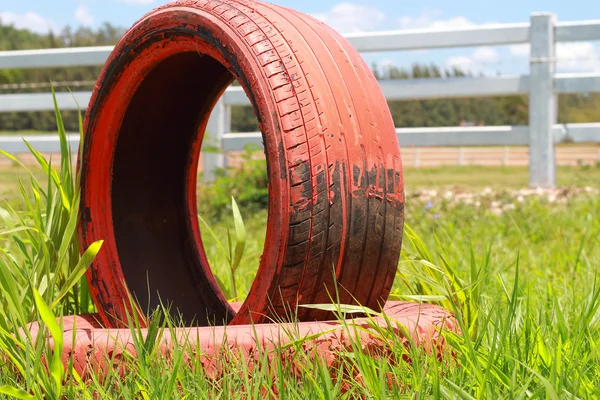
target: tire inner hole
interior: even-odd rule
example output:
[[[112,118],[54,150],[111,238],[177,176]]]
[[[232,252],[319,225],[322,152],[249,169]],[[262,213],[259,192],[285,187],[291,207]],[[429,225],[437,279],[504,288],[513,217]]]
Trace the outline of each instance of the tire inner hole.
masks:
[[[188,52],[169,57],[156,66],[145,78],[131,100],[120,128],[113,162],[111,195],[113,224],[119,259],[128,288],[144,312],[151,313],[162,304],[168,307],[175,320],[188,326],[221,325],[232,319],[233,313],[226,301],[228,287],[218,288],[210,272],[212,268],[219,280],[223,281],[223,269],[229,268],[219,256],[214,242],[201,222],[200,228],[211,265],[205,265],[202,246],[197,246],[193,233],[198,216],[188,206],[188,173],[198,173],[196,168],[191,169],[193,154],[190,149],[207,122],[212,107],[221,91],[233,81],[233,76],[222,64],[210,57]],[[198,209],[226,246],[226,239],[222,234],[223,220],[227,220],[232,228],[230,207],[212,211],[203,203]],[[264,212],[264,223],[256,222],[248,226],[246,255],[262,250],[266,220],[266,206]],[[247,285],[240,283],[238,292],[241,296],[250,286],[260,258],[259,254],[236,272]],[[197,188],[198,202],[208,201],[221,193],[212,192],[215,188],[201,184],[199,176]],[[235,196],[237,188],[232,187],[225,197]],[[242,204],[253,200],[236,198]],[[220,220],[214,215],[223,215]]]

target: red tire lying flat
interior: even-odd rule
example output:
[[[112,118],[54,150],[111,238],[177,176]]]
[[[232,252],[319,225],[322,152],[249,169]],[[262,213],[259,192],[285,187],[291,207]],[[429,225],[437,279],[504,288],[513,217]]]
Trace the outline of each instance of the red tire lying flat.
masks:
[[[87,277],[104,324],[119,327],[129,307],[127,292],[135,294],[142,311],[166,302],[189,324],[202,325],[226,320],[234,324],[264,321],[273,317],[285,317],[296,304],[329,303],[337,295],[342,303],[358,303],[379,310],[387,298],[396,273],[402,239],[404,194],[400,151],[388,105],[371,71],[347,41],[329,27],[301,13],[268,3],[240,0],[181,0],[161,7],[144,16],[122,38],[105,64],[86,114],[84,152],[80,162],[82,189],[80,235],[82,248],[99,239],[106,240]],[[211,109],[232,80],[238,79],[251,101],[263,134],[268,171],[270,200],[266,242],[257,276],[242,307],[236,314],[224,298],[210,270],[202,244],[196,209],[196,169],[203,135]],[[330,317],[325,312],[299,307],[297,316],[301,320],[318,320]]]
[[[193,372],[202,372],[217,384],[233,369],[243,365],[247,369],[276,372],[276,368],[283,367],[287,371],[300,373],[305,370],[307,361],[316,356],[327,363],[334,379],[338,376],[338,365],[346,363],[352,353],[363,351],[371,357],[390,359],[387,355],[399,351],[389,346],[405,346],[407,351],[402,358],[411,365],[411,355],[415,346],[421,347],[427,354],[445,360],[447,355],[453,355],[447,342],[445,332],[460,334],[458,323],[452,314],[439,306],[414,302],[408,303],[390,301],[385,304],[384,312],[388,318],[399,323],[404,329],[392,332],[396,340],[390,339],[389,320],[379,316],[361,320],[355,320],[357,324],[369,325],[366,329],[354,330],[350,327],[339,324],[335,326],[328,322],[306,322],[295,324],[262,324],[222,327],[204,327],[178,328],[166,331],[155,344],[152,351],[162,355],[172,355],[174,346],[184,347],[189,355],[201,353],[202,357],[185,357],[186,362],[193,362]],[[102,385],[105,378],[113,381],[115,372],[122,378],[128,377],[136,363],[122,362],[126,358],[139,357],[140,347],[132,345],[141,335],[146,341],[149,337],[147,328],[134,333],[129,328],[119,329],[102,329],[99,325],[95,314],[60,317],[64,345],[60,357],[65,368],[73,368],[85,383],[97,378]],[[37,340],[40,332],[48,332],[37,322],[32,322],[22,334],[22,340]],[[344,385],[354,378],[361,382],[359,368],[348,368],[344,373],[355,374],[343,380]],[[302,346],[289,346],[299,338],[305,338]],[[264,355],[268,353],[272,364],[264,365]],[[381,340],[381,330],[387,331],[388,340]],[[223,368],[223,363],[232,362],[236,367]],[[48,338],[50,348],[55,352],[55,342]],[[261,352],[256,351],[256,342],[261,343]],[[353,345],[360,341],[362,349]],[[277,398],[273,395],[268,397],[265,392],[264,398]],[[277,356],[281,357],[280,362],[274,362]],[[171,369],[172,363],[164,366]],[[167,356],[165,361],[174,359]]]

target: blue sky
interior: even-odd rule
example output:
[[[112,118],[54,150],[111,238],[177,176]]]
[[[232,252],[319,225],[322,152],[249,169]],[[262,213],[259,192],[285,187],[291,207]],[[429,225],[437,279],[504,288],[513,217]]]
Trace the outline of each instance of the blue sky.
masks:
[[[488,0],[310,0],[271,0],[272,3],[280,4],[316,16],[342,33],[383,30],[461,27],[489,23],[504,23],[527,22],[532,12],[552,12],[556,14],[558,21],[600,20],[600,0],[503,0],[495,2]],[[106,21],[119,26],[128,27],[144,14],[165,1],[161,0],[30,0],[26,1],[0,0],[0,18],[19,27],[26,27],[37,31],[58,30],[68,24],[74,26],[82,25],[95,27]],[[523,46],[505,46],[411,52],[377,53],[363,55],[369,63],[392,64],[407,66],[414,62],[425,63],[434,63],[445,66],[456,66],[488,74],[511,74],[523,72],[527,67],[527,48]],[[559,72],[600,72],[600,45],[596,43],[577,43],[561,44],[557,47]]]

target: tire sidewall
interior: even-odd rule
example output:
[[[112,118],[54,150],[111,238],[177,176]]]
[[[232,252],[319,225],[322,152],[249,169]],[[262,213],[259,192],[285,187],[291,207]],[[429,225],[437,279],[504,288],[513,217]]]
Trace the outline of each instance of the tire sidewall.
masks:
[[[285,251],[289,227],[289,198],[285,155],[277,111],[277,105],[269,86],[269,82],[253,51],[240,35],[223,21],[209,12],[195,7],[173,4],[159,8],[143,17],[122,37],[105,64],[93,92],[84,121],[84,152],[78,163],[81,174],[81,194],[79,234],[82,252],[96,240],[105,240],[102,248],[86,275],[92,295],[104,324],[115,328],[128,319],[126,313],[134,312],[141,316],[139,309],[132,309],[127,299],[127,286],[120,266],[112,219],[110,179],[112,159],[117,145],[118,133],[128,105],[145,76],[162,60],[158,51],[148,54],[132,54],[132,51],[168,32],[174,33],[172,40],[176,41],[177,32],[188,35],[189,39],[199,44],[198,51],[216,59],[229,69],[240,82],[257,113],[265,147],[269,182],[269,210],[265,246],[259,269],[248,297],[231,324],[248,323],[252,320],[250,310],[264,310]],[[197,218],[192,223],[198,233],[196,242],[202,265],[209,266],[200,237]]]

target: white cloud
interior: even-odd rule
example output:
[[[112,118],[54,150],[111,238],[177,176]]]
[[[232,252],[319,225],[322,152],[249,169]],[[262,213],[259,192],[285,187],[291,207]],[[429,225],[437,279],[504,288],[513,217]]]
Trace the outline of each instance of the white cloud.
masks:
[[[155,0],[115,0],[118,2],[128,4],[138,5],[142,5],[151,4],[155,2]]]
[[[573,71],[583,71],[596,72],[600,71],[600,49],[591,42],[575,42],[573,43],[558,43],[556,49],[557,54],[558,68]]]
[[[528,57],[530,52],[530,45],[528,44],[522,44],[518,45],[513,45],[509,47],[509,52],[513,55],[523,57]]]
[[[89,10],[86,6],[78,6],[75,12],[75,19],[83,25],[92,25],[94,21],[94,19]]]
[[[475,74],[487,72],[487,66],[498,62],[500,58],[498,51],[491,47],[486,46],[477,48],[470,56],[454,56],[447,59],[446,65],[451,68],[456,68],[466,72],[471,72]]]
[[[425,9],[421,15],[416,17],[412,16],[403,16],[398,19],[398,24],[401,29],[445,29],[469,27],[476,24],[463,16],[459,16],[445,19],[441,18],[441,10]]]
[[[464,17],[460,16],[452,18],[444,20],[433,21],[429,27],[429,28],[438,29],[463,28],[473,26],[476,24]]]
[[[561,71],[576,72],[574,71],[585,72],[596,72],[600,71],[600,48],[591,42],[574,42],[570,43],[557,43],[556,48],[557,69]],[[511,46],[509,50],[513,56],[522,57],[529,57],[530,51],[530,44],[519,45]]]
[[[4,11],[0,11],[0,21],[5,24],[12,25],[18,29],[27,29],[33,32],[41,34],[47,34],[51,31],[56,33],[60,31],[60,27],[51,20],[43,17],[40,15],[32,12],[16,13]]]
[[[473,59],[478,62],[485,63],[493,63],[498,62],[499,58],[498,51],[491,47],[486,46],[480,47],[475,50],[473,54]]]
[[[377,72],[384,77],[388,75],[389,71],[393,68],[397,68],[397,64],[393,60],[388,58],[384,58],[376,62],[377,68]]]
[[[396,64],[393,60],[388,58],[383,58],[385,59],[381,59],[378,63],[379,66],[387,68],[388,67],[392,67],[396,66]]]
[[[385,19],[385,15],[379,9],[372,7],[345,2],[334,5],[329,11],[323,13],[313,14],[313,16],[343,34],[356,32],[371,31],[376,29],[381,26]]]

